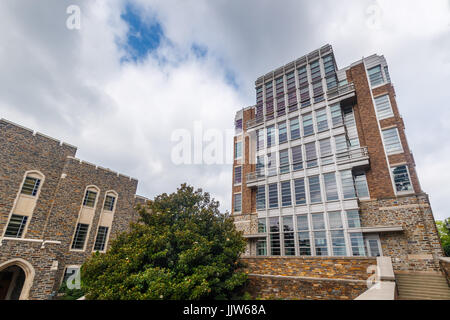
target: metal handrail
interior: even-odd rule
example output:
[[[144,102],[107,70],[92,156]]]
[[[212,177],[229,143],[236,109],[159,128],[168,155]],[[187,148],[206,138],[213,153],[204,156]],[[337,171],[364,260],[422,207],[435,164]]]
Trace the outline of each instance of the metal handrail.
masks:
[[[360,148],[345,150],[347,151],[340,152],[336,154],[336,159],[338,163],[342,161],[345,161],[357,159],[368,158],[369,156],[368,150],[367,147],[360,147]]]
[[[340,86],[337,87],[329,90],[327,92],[328,99],[334,98],[342,95],[355,90],[354,84],[352,83],[348,83],[348,84]]]

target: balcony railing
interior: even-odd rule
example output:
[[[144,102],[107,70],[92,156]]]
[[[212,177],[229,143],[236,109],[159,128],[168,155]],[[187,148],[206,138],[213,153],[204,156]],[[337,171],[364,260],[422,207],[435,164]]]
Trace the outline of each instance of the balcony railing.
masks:
[[[252,172],[247,174],[246,179],[247,183],[253,183],[266,178],[266,176],[264,173],[264,171],[259,171],[255,172]]]
[[[343,95],[353,91],[355,90],[354,85],[353,83],[348,83],[348,84],[340,86],[337,87],[329,90],[327,92],[328,99],[332,99]]]
[[[341,163],[345,162],[361,160],[368,159],[369,155],[367,147],[360,147],[362,148],[350,149],[346,151],[337,153],[336,156],[336,160],[338,164]]]

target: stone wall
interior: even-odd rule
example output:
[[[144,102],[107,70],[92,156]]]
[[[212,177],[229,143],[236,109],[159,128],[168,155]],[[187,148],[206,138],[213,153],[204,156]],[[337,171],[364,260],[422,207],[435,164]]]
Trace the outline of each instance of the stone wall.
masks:
[[[272,299],[299,300],[352,300],[367,290],[367,286],[366,281],[361,280],[351,281],[353,280],[325,279],[306,279],[298,277],[282,277],[272,276],[250,275],[248,285],[246,289],[254,299]]]
[[[398,197],[393,199],[384,199],[361,202],[360,204],[361,210],[360,214],[362,227],[387,226],[400,226],[404,227],[402,232],[392,232],[380,233],[380,238],[383,255],[392,257],[393,266],[395,271],[439,271],[439,257],[443,256],[443,252],[428,198],[426,194],[418,194],[420,195]]]
[[[243,257],[242,261],[248,264],[246,271],[250,274],[282,276],[310,277],[317,278],[347,279],[358,280],[366,280],[368,277],[367,268],[372,265],[377,265],[376,258],[356,257]]]

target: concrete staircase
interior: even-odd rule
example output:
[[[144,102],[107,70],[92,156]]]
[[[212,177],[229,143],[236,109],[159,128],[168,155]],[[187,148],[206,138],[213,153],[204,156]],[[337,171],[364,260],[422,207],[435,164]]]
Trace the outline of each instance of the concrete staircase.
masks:
[[[398,300],[450,300],[450,288],[444,275],[440,274],[408,274],[396,273],[395,278],[398,290]]]

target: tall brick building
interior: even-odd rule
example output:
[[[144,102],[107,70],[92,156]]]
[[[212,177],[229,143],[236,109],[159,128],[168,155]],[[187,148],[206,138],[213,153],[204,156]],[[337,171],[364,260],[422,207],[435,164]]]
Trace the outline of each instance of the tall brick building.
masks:
[[[247,256],[391,256],[395,272],[439,272],[439,259],[443,254],[428,197],[421,188],[416,172],[414,159],[407,142],[404,123],[397,106],[394,88],[391,81],[386,61],[383,56],[374,55],[355,62],[347,67],[338,69],[331,45],[327,45],[256,79],[256,105],[237,111],[232,190],[232,210],[237,228],[243,231],[248,241]]]
[[[110,241],[119,233],[127,230],[131,221],[135,221],[137,217],[133,209],[136,203],[145,201],[146,199],[135,195],[138,181],[129,177],[75,158],[76,147],[67,144],[2,119],[0,123],[0,299],[51,299],[59,288],[64,278],[73,274],[94,251],[105,252]]]

